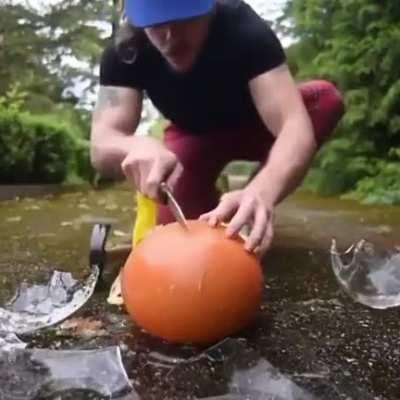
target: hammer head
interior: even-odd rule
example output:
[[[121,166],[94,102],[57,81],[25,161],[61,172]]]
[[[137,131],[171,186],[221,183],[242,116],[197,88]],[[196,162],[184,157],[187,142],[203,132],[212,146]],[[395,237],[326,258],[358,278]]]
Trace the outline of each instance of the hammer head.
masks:
[[[111,228],[111,224],[107,223],[98,223],[93,226],[90,243],[90,247],[89,262],[91,268],[95,267],[99,268],[100,274],[101,275],[103,271],[104,267],[106,263],[106,254],[105,247],[109,232]]]

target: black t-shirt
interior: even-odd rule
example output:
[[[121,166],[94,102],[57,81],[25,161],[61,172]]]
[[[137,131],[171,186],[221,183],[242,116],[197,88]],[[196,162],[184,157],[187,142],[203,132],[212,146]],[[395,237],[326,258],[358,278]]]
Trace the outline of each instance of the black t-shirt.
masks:
[[[251,98],[248,85],[249,80],[280,65],[286,61],[284,51],[277,37],[265,21],[246,3],[241,0],[230,0],[217,3],[217,11],[207,40],[195,64],[188,72],[180,73],[173,71],[161,54],[150,43],[140,50],[134,63],[124,63],[113,45],[109,44],[102,56],[100,70],[100,84],[106,86],[118,86],[135,88],[144,91],[163,116],[180,127],[194,133],[230,131],[236,127],[257,124],[261,121]]]

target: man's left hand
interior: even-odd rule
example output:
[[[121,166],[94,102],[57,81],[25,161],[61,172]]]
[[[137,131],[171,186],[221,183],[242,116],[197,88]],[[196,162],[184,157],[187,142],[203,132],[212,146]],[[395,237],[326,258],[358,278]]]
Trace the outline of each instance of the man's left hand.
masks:
[[[223,195],[218,206],[213,210],[200,216],[200,220],[208,221],[209,225],[215,227],[221,222],[226,222],[230,220],[226,228],[226,233],[227,237],[232,237],[239,233],[244,227],[248,226],[250,230],[245,242],[245,250],[256,253],[260,258],[266,252],[270,245],[273,237],[273,220],[274,208],[272,203],[267,200],[262,192],[253,187],[249,187],[245,189],[229,192]]]

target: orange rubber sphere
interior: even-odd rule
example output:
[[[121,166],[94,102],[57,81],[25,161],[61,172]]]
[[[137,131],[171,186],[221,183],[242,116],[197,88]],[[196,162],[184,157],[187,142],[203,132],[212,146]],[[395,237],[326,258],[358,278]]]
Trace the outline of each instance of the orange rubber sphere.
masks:
[[[263,284],[263,278],[261,266],[255,256],[244,250],[242,238],[232,239],[225,238],[224,227],[211,228],[204,222],[196,220],[188,220],[189,231],[185,231],[177,222],[158,227],[139,244],[131,253],[124,266],[121,280],[122,294],[127,311],[139,326],[151,334],[171,342],[199,344],[215,342],[235,333],[245,327],[252,319],[259,308]]]

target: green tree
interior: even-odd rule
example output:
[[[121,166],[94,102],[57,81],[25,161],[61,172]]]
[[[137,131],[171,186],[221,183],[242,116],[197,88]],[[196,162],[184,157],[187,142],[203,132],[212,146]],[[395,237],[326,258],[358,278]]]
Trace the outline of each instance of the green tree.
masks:
[[[79,81],[86,81],[88,91],[96,84],[95,69],[106,38],[104,33],[108,23],[113,31],[119,20],[114,9],[119,5],[117,0],[102,1],[96,0],[84,1],[66,0],[40,10],[34,9],[25,4],[7,0],[3,0],[0,16],[0,96],[5,94],[16,81],[22,89],[28,92],[27,100],[32,108],[48,107],[51,102],[69,101],[73,103],[78,101],[70,92],[66,92],[67,88],[73,86]]]
[[[0,143],[0,153],[5,155],[3,159],[1,182],[8,182],[61,180],[74,174],[86,178],[91,176],[88,146],[90,116],[88,111],[79,107],[79,100],[70,89],[78,82],[85,82],[85,90],[90,91],[97,83],[96,67],[107,36],[114,34],[118,26],[120,0],[64,0],[50,6],[43,2],[43,9],[32,8],[29,2],[5,0],[0,0],[0,123],[3,127]],[[17,145],[22,139],[27,146],[21,148]],[[21,128],[14,128],[10,120],[19,122],[14,125]],[[66,159],[68,165],[61,166]],[[31,162],[34,158],[34,168]],[[14,167],[18,162],[19,168]]]
[[[288,53],[297,60],[293,62],[298,79],[317,77],[330,79],[337,83],[344,95],[347,109],[340,132],[322,152],[319,158],[318,172],[310,175],[309,184],[317,190],[324,190],[328,192],[350,192],[347,197],[352,197],[369,202],[386,202],[389,197],[397,204],[399,195],[393,196],[392,191],[400,191],[400,52],[400,2],[396,0],[379,1],[375,0],[289,0],[285,12],[291,26],[291,34],[299,40]],[[375,190],[381,194],[376,197]],[[387,187],[382,188],[383,181]],[[333,180],[336,184],[330,185]]]

